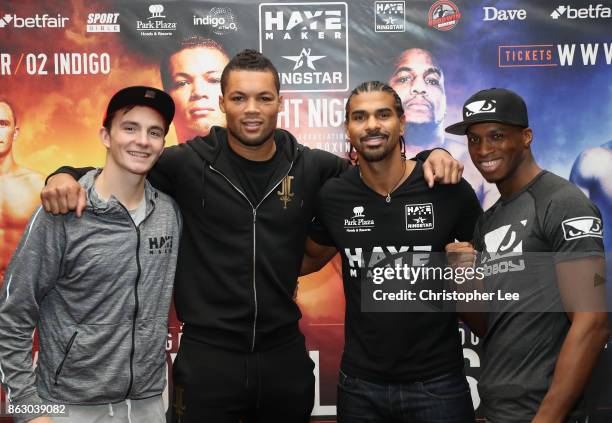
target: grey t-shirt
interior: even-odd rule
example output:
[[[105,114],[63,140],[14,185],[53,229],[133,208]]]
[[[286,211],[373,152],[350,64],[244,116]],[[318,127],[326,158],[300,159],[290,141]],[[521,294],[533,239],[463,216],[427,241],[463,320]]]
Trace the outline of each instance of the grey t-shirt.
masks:
[[[555,272],[555,263],[569,259],[603,254],[601,215],[597,208],[575,185],[547,171],[543,171],[519,192],[506,199],[501,199],[482,216],[475,228],[474,239],[476,250],[482,252],[478,261],[479,266],[485,269],[485,289],[490,292],[519,292],[521,300],[517,302],[489,302],[490,311],[486,314],[487,332],[483,340],[483,366],[479,386],[484,414],[489,422],[526,422],[531,421],[550,385],[561,347],[571,323],[563,309]],[[579,417],[583,411],[579,402],[571,417]]]

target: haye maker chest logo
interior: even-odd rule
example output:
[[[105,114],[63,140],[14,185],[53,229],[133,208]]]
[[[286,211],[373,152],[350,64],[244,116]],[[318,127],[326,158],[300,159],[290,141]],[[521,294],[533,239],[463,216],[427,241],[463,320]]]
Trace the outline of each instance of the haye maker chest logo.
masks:
[[[405,206],[406,229],[407,231],[420,230],[431,230],[435,227],[433,203],[423,203],[421,204],[411,204]]]
[[[259,31],[260,51],[272,60],[278,69],[282,92],[320,92],[347,91],[349,86],[348,66],[347,4],[342,2],[314,3],[262,3],[259,7]]]
[[[149,252],[150,255],[167,254],[172,252],[173,242],[173,236],[169,235],[165,235],[167,236],[151,237],[148,238]]]

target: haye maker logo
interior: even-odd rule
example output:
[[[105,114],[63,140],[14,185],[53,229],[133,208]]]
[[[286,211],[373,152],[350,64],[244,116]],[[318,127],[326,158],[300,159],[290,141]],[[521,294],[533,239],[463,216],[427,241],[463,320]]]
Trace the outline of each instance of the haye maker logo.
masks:
[[[259,31],[260,51],[274,62],[278,69],[282,91],[289,92],[347,91],[349,86],[348,69],[347,4],[343,2],[314,3],[262,3],[259,7]],[[333,52],[333,54],[322,54],[322,52]]]
[[[375,1],[375,32],[405,32],[405,1]]]
[[[609,7],[604,7],[601,3],[594,6],[591,3],[588,7],[582,8],[576,8],[569,5],[562,5],[557,7],[550,15],[554,20],[564,17],[567,19],[591,19],[612,18],[612,9]]]
[[[172,252],[173,240],[173,236],[160,236],[158,237],[152,237],[148,238],[149,244],[149,255],[160,254],[166,254]]]
[[[33,16],[25,17],[19,16],[16,14],[4,14],[0,13],[0,28],[3,28],[11,26],[16,29],[43,28],[65,28],[66,24],[69,20],[69,18],[65,17],[58,13],[56,16],[52,16],[45,13],[41,15],[37,14]]]
[[[435,227],[433,203],[423,203],[421,204],[410,204],[405,206],[406,231],[421,230],[431,230]]]
[[[458,23],[461,17],[458,7],[450,0],[438,0],[430,7],[428,15],[428,26],[432,27],[438,30],[445,31],[453,29]]]

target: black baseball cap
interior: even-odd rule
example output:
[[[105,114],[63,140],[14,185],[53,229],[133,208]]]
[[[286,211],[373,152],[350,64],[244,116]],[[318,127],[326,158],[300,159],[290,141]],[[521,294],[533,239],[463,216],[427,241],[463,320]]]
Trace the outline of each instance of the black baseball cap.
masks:
[[[118,110],[127,106],[137,105],[149,107],[159,112],[166,122],[166,134],[174,116],[175,110],[175,105],[171,97],[163,91],[156,88],[144,86],[131,86],[122,89],[115,93],[108,104],[104,121],[111,115]]]
[[[446,132],[457,135],[465,135],[469,126],[477,123],[492,122],[496,122],[525,128],[529,126],[528,119],[527,108],[523,99],[517,94],[512,91],[501,88],[491,88],[477,92],[464,103],[463,110],[463,121],[449,126],[445,129]]]

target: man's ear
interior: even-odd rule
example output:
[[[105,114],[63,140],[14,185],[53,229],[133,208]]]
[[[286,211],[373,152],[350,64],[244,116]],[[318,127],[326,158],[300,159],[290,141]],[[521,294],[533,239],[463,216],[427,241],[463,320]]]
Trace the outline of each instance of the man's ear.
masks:
[[[99,137],[101,142],[106,148],[110,148],[110,134],[107,128],[102,126],[99,130]]]
[[[224,105],[224,97],[225,96],[221,95],[219,97],[219,106],[220,110],[224,113],[226,113]]]
[[[532,129],[530,128],[525,128],[523,131],[523,143],[525,148],[529,148],[531,143],[532,143],[533,137]]]

